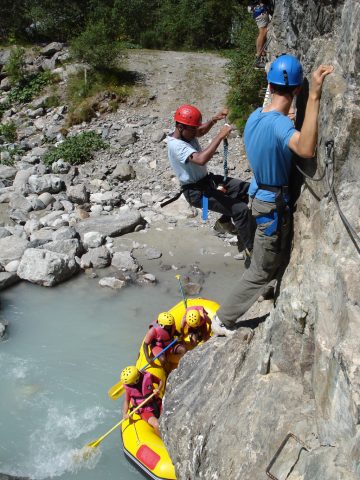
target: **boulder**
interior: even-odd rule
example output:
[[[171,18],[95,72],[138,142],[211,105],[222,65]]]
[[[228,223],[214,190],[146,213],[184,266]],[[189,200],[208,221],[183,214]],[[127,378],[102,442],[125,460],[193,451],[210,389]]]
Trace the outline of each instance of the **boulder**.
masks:
[[[8,180],[12,180],[15,178],[17,171],[17,169],[13,167],[5,165],[0,164],[0,180],[4,179]]]
[[[88,202],[89,200],[89,193],[87,190],[86,186],[83,184],[79,184],[68,187],[66,192],[68,197],[69,201],[79,204],[83,204]]]
[[[84,235],[83,240],[83,244],[86,250],[90,249],[91,248],[96,248],[101,246],[104,242],[105,236],[99,232],[86,232]]]
[[[16,273],[12,272],[0,272],[0,290],[3,290],[13,285],[18,282],[20,280]],[[0,478],[1,480],[1,475]]]
[[[99,281],[99,285],[103,287],[108,287],[114,289],[119,289],[123,288],[126,284],[127,283],[123,280],[118,279],[114,277],[104,277]]]
[[[40,194],[45,192],[56,193],[60,192],[64,187],[64,182],[58,177],[54,175],[50,174],[46,174],[41,176],[37,175],[31,175],[28,180],[29,188],[32,193]]]
[[[112,173],[111,177],[120,181],[127,181],[136,177],[136,175],[135,171],[132,166],[131,167],[128,163],[122,162],[121,163],[117,165],[115,169]]]
[[[46,243],[42,248],[46,250],[67,255],[72,258],[75,258],[75,256],[80,256],[82,253],[82,248],[78,239],[72,238],[73,239],[58,240]]]
[[[11,261],[20,259],[24,253],[28,245],[28,241],[22,238],[20,238],[14,235],[12,235],[4,238],[0,238],[0,264],[4,266]]]
[[[102,232],[105,236],[116,237],[130,232],[134,230],[136,226],[142,223],[141,215],[136,211],[127,210],[119,211],[119,214],[87,218],[79,222],[75,227],[82,238],[86,232],[97,231]]]
[[[60,52],[63,48],[63,44],[59,42],[51,42],[51,43],[47,45],[40,50],[40,53],[44,56],[48,58],[52,57],[55,53]]]
[[[93,268],[104,268],[110,265],[111,260],[111,256],[109,250],[104,246],[99,247],[91,249],[85,254],[81,258],[80,265],[82,269]]]
[[[90,202],[93,203],[104,205],[114,206],[118,206],[121,204],[122,198],[120,192],[114,191],[107,191],[109,192],[99,193],[95,193],[90,195]]]
[[[27,249],[20,262],[17,273],[20,278],[40,285],[50,287],[63,281],[68,279],[76,273],[78,267],[74,259],[65,254],[50,251],[42,249],[37,249],[32,248]]]
[[[111,265],[119,270],[126,271],[130,271],[134,272],[138,271],[139,267],[139,266],[135,260],[132,256],[130,251],[124,251],[122,252],[115,252],[112,259],[111,264]]]

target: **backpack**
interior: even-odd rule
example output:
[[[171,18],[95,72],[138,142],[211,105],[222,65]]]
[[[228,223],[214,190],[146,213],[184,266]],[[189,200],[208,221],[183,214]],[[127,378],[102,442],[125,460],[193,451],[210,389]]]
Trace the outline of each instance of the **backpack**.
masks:
[[[273,16],[274,11],[275,7],[275,0],[249,0],[248,3],[248,7],[252,9],[254,8],[261,3],[265,6],[269,14],[269,15]]]

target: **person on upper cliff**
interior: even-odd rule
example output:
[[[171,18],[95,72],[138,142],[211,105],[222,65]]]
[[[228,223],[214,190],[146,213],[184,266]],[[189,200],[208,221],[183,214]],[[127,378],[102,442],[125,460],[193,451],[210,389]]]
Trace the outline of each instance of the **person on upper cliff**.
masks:
[[[190,339],[191,344],[195,346],[202,341],[205,342],[210,338],[211,326],[211,321],[207,314],[206,310],[201,306],[191,306],[186,309],[186,313],[183,317],[181,325],[181,332],[182,336],[188,335]]]
[[[163,386],[163,382],[155,376],[147,372],[141,372],[134,366],[128,366],[122,370],[120,377],[125,389],[125,398],[123,406],[123,419],[130,418],[128,413],[129,407],[135,408],[143,402],[149,396],[153,393],[157,395]],[[158,421],[161,411],[161,399],[155,396],[151,400],[138,410],[139,415],[154,428],[156,434],[160,436]],[[159,385],[154,389],[154,384]]]
[[[259,30],[258,36],[256,40],[256,54],[255,67],[260,68],[265,68],[266,55],[265,48],[266,41],[267,37],[268,26],[270,22],[270,16],[273,12],[273,1],[269,0],[248,0],[248,9],[256,23]]]
[[[143,348],[144,354],[148,363],[152,363],[151,354],[155,357],[162,352],[162,350],[170,344],[174,340],[176,332],[175,324],[175,320],[172,314],[168,312],[163,312],[159,314],[156,322],[151,325],[149,330],[145,337],[143,344]],[[180,343],[176,343],[163,354],[158,357],[159,360],[165,370],[168,370],[167,356],[171,353],[181,356],[186,353],[185,347]]]
[[[228,177],[225,182],[223,176],[208,173],[206,165],[212,158],[220,144],[229,134],[232,130],[232,126],[225,124],[205,149],[201,149],[197,138],[206,134],[220,120],[225,118],[228,113],[228,109],[224,109],[208,121],[202,124],[202,114],[197,108],[191,105],[182,105],[176,111],[174,116],[175,124],[175,131],[168,138],[168,155],[170,163],[178,178],[185,197],[189,204],[201,209],[203,196],[207,196],[209,210],[222,214],[221,222],[225,224],[233,220],[238,238],[243,245],[246,253],[251,252],[253,247],[254,224],[247,204],[249,183]]]
[[[283,54],[272,63],[267,76],[272,97],[271,103],[263,108],[259,108],[250,115],[244,130],[244,140],[247,156],[253,171],[253,178],[250,185],[249,194],[252,200],[252,211],[257,225],[250,268],[245,271],[233,290],[212,319],[212,332],[218,335],[231,335],[237,319],[247,311],[263,292],[270,281],[274,278],[287,257],[292,219],[292,215],[289,206],[289,178],[292,165],[292,154],[309,159],[314,157],[317,144],[317,126],[321,95],[324,79],[332,72],[334,67],[330,65],[321,65],[313,72],[305,114],[301,131],[297,131],[288,115],[294,96],[299,94],[303,80],[302,66],[298,59],[291,55]]]

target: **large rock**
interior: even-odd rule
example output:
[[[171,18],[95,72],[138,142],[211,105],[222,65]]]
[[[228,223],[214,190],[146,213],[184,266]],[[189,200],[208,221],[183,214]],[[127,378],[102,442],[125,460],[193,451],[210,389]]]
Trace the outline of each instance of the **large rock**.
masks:
[[[112,259],[111,265],[119,270],[136,272],[139,268],[139,266],[135,260],[132,256],[130,251],[124,251],[122,252],[115,252]]]
[[[40,53],[46,57],[50,58],[51,57],[58,52],[59,52],[62,50],[63,46],[63,44],[59,42],[53,42],[43,47],[40,51]]]
[[[13,260],[17,260],[21,258],[28,245],[28,241],[22,238],[17,237],[16,235],[11,235],[13,236],[8,236],[4,238],[0,238],[0,264],[4,266]]]
[[[9,166],[0,164],[0,179],[7,179],[5,180],[14,179],[15,177],[17,172],[16,168]]]
[[[20,281],[20,280],[16,273],[12,272],[0,272],[0,290],[3,290],[15,284]]]
[[[127,163],[123,162],[121,162],[121,163],[117,165],[111,176],[115,179],[119,180],[120,181],[127,181],[131,179],[135,178],[136,174],[135,171],[132,166]]]
[[[82,269],[93,268],[104,268],[110,265],[111,261],[111,255],[109,251],[104,245],[100,247],[94,248],[91,249],[81,257],[81,261],[80,265]]]
[[[118,212],[120,214],[87,218],[77,223],[75,227],[82,238],[85,232],[99,231],[105,236],[116,237],[128,233],[134,230],[136,226],[142,223],[141,215],[137,211],[126,210]]]
[[[57,193],[64,189],[64,183],[59,177],[49,174],[40,176],[38,175],[31,175],[28,180],[29,188],[32,193],[41,194],[45,192],[53,193]]]
[[[78,267],[74,259],[69,257],[68,255],[41,249],[33,249],[31,248],[26,251],[21,260],[17,273],[20,278],[40,285],[50,287],[68,279],[76,273]]]

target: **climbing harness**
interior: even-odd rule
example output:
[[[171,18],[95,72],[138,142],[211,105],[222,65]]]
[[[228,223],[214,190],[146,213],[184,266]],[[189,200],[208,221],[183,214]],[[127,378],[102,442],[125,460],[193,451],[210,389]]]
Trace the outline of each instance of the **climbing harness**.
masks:
[[[270,462],[267,468],[266,469],[266,474],[273,480],[279,480],[279,478],[274,476],[270,471],[285,446],[289,440],[291,438],[301,445],[301,447],[300,452],[303,448],[304,449],[309,452],[311,451],[310,447],[309,447],[301,440],[295,435],[293,433],[289,432],[286,436]]]

